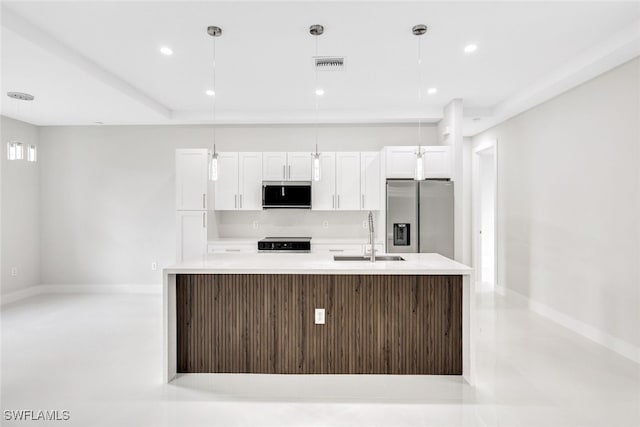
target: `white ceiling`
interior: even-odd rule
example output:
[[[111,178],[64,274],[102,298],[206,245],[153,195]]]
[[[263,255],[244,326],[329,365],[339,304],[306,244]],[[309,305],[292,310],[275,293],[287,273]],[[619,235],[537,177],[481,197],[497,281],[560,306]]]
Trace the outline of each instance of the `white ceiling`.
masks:
[[[319,85],[327,91],[318,104],[321,122],[388,122],[441,119],[443,106],[453,98],[463,98],[467,117],[478,116],[483,120],[467,123],[466,133],[473,133],[500,118],[557,93],[640,53],[640,2],[359,2],[100,2],[2,2],[2,91],[26,91],[36,96],[31,104],[1,97],[3,114],[41,125],[94,124],[202,123],[212,121],[212,98],[203,94],[212,84],[213,39],[206,34],[208,24],[223,27],[223,36],[217,40],[217,121],[228,123],[294,123],[315,121],[314,71],[312,65],[316,39],[308,33],[309,24],[324,24],[326,33],[318,39],[319,54],[347,56],[346,71],[319,73]],[[416,23],[428,24],[429,32],[422,38],[423,88],[438,87],[438,93],[418,100],[417,41],[410,30]],[[462,48],[471,41],[479,45],[477,52],[466,56]],[[158,52],[164,44],[175,52],[170,58]]]

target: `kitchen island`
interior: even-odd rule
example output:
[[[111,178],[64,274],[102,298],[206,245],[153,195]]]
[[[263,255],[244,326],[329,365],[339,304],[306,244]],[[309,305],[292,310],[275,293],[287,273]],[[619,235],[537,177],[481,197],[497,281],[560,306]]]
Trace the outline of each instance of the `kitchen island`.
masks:
[[[341,374],[462,375],[469,384],[473,383],[473,271],[468,267],[437,254],[400,254],[404,261],[335,261],[333,255],[308,253],[299,254],[260,253],[256,254],[213,254],[205,260],[182,263],[163,269],[164,380],[169,383],[177,374],[192,373]]]

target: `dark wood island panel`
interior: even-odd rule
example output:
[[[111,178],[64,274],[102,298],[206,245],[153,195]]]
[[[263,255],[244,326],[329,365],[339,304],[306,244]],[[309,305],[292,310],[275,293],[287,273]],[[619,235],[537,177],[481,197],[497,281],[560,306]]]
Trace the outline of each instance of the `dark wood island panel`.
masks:
[[[177,327],[177,372],[183,373],[345,374],[407,374],[462,375],[462,276],[402,275],[194,274],[177,274],[176,279]],[[315,325],[314,310],[323,307],[326,311],[326,324]]]

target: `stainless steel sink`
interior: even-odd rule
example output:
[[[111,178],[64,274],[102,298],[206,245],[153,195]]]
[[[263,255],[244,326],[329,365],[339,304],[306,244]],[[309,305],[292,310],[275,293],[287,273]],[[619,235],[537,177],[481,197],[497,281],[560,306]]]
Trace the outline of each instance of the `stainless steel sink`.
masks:
[[[350,256],[344,255],[346,256],[334,256],[334,261],[370,261],[370,256]],[[382,255],[380,256],[376,256],[375,259],[377,261],[404,261],[405,259],[400,256],[386,255]]]

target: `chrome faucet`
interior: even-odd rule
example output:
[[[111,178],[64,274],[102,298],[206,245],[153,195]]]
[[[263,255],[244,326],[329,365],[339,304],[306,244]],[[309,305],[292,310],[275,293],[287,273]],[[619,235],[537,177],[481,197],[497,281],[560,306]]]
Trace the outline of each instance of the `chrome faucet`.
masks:
[[[375,262],[375,234],[372,211],[369,211],[368,216],[369,237],[370,251],[370,260],[371,262]]]

